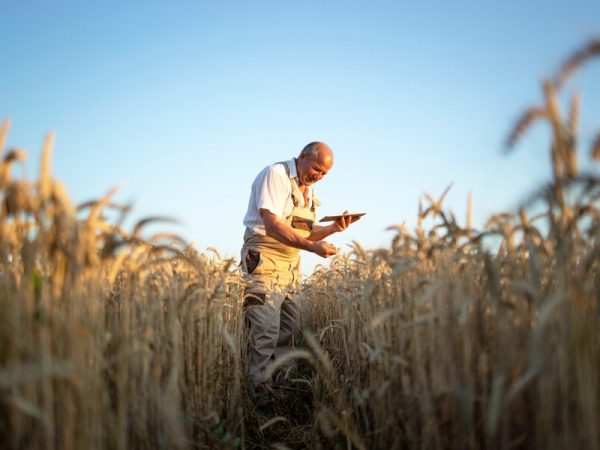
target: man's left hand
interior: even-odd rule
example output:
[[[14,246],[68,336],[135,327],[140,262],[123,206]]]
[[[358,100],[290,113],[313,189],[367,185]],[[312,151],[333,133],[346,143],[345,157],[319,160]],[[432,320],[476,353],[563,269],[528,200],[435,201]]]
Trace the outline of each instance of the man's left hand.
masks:
[[[335,231],[336,232],[340,232],[346,230],[348,227],[352,222],[352,216],[349,216],[345,217],[341,217],[335,220],[336,221],[332,224]],[[342,214],[347,214],[350,212],[347,210]]]

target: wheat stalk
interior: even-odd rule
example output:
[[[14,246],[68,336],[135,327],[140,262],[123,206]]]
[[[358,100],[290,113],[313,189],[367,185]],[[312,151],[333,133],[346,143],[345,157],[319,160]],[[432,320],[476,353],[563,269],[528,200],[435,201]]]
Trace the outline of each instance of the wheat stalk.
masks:
[[[599,132],[593,140],[590,149],[590,157],[594,160],[600,160],[600,134]]]

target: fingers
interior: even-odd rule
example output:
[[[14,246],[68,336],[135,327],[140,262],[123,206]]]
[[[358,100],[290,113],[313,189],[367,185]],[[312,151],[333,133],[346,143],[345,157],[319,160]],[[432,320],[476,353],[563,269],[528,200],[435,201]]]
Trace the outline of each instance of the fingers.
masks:
[[[338,229],[337,231],[344,231],[348,226],[348,217],[341,217],[336,220],[336,224]],[[347,214],[348,211],[346,211],[342,214]]]
[[[326,244],[327,252],[327,256],[332,256],[338,253],[338,249],[333,245],[328,243],[324,243]]]
[[[347,229],[351,219],[350,217],[343,217],[342,219],[343,223],[342,226],[343,230]],[[343,212],[344,215],[349,213],[348,209]]]
[[[327,242],[322,241],[321,243],[320,241],[320,251],[318,252],[319,256],[326,258],[337,254],[340,251],[335,246]]]
[[[347,225],[351,225],[349,224],[353,223],[354,216],[348,216],[347,221]]]
[[[352,222],[352,218],[351,216],[347,216],[345,217],[340,217],[337,222],[338,227],[339,231],[343,231],[347,229],[348,227]],[[343,215],[349,214],[348,210],[343,211]]]

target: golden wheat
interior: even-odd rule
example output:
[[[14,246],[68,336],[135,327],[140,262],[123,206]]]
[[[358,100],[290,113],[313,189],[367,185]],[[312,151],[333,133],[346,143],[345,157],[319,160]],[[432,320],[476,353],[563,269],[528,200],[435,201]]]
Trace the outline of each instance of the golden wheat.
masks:
[[[367,250],[354,241],[350,252],[333,260],[330,268],[318,268],[302,291],[304,332],[300,348],[272,367],[272,372],[292,359],[298,360],[270,417],[258,412],[249,397],[244,355],[245,336],[240,300],[243,283],[234,261],[222,258],[215,249],[201,254],[172,232],[147,234],[147,224],[172,220],[161,216],[142,218],[129,231],[122,228],[131,206],[114,203],[115,188],[99,199],[75,206],[51,170],[52,134],[44,140],[39,179],[13,178],[11,165],[26,158],[18,148],[5,153],[0,166],[0,443],[8,449],[372,448],[427,449],[600,448],[600,310],[600,249],[599,178],[579,173],[576,157],[580,96],[572,97],[566,121],[561,116],[556,91],[579,66],[599,52],[596,40],[574,54],[544,86],[544,106],[527,110],[509,133],[506,144],[512,148],[536,119],[549,121],[554,179],[516,213],[495,213],[481,231],[473,227],[471,194],[464,226],[442,205],[450,187],[437,199],[425,193],[419,204],[418,221],[414,231],[403,224],[389,228],[395,233],[390,248]],[[10,122],[0,126],[0,152],[4,149]],[[103,218],[107,208],[120,212],[115,224]],[[531,203],[544,206],[542,213],[530,213]],[[596,159],[600,141],[596,136],[591,154]]]

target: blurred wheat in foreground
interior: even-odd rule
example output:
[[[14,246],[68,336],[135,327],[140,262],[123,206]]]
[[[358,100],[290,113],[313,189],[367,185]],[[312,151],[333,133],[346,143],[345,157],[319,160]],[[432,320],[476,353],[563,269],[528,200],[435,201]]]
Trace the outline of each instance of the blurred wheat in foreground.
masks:
[[[11,168],[25,159],[25,151],[13,148],[0,156],[0,448],[13,449],[184,449],[205,448],[600,449],[600,215],[598,209],[600,181],[594,174],[581,174],[577,162],[579,97],[573,95],[566,118],[562,116],[556,94],[575,70],[600,52],[600,40],[594,40],[577,52],[543,85],[544,103],[526,110],[506,139],[509,150],[536,120],[546,120],[552,133],[553,180],[531,200],[542,213],[530,218],[528,207],[491,217],[484,231],[473,230],[470,216],[463,225],[443,207],[444,193],[439,200],[427,195],[419,211],[419,225],[412,232],[398,225],[391,247],[367,251],[355,243],[351,254],[335,259],[330,269],[316,271],[304,288],[304,339],[295,356],[302,361],[269,417],[257,412],[248,397],[243,355],[243,330],[240,305],[241,281],[234,262],[213,254],[199,254],[173,234],[146,235],[145,225],[168,218],[145,217],[128,232],[121,227],[130,208],[112,202],[114,192],[76,207],[51,172],[52,135],[44,143],[38,180],[14,179]],[[600,154],[600,134],[591,141],[590,156],[596,160]],[[0,128],[0,149],[4,149],[9,123]],[[110,209],[118,215],[114,224],[104,218]]]

